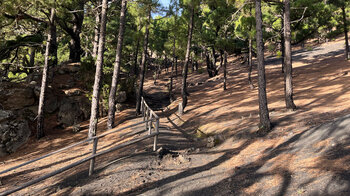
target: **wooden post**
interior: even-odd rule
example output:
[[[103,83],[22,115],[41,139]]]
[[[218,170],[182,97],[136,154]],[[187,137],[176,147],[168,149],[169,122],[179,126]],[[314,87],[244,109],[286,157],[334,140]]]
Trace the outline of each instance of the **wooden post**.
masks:
[[[183,115],[183,108],[182,103],[179,103],[178,110],[178,112],[180,116]]]
[[[141,97],[141,107],[140,105],[141,108],[140,109],[142,113],[142,116],[144,116],[144,108],[143,101],[143,97]]]
[[[95,158],[93,158],[90,160],[89,175],[90,176],[93,174],[94,170]],[[96,154],[98,139],[98,138],[94,139],[93,141],[92,156]]]
[[[145,106],[146,110],[145,115],[145,119],[146,123],[145,121],[146,129],[147,130],[148,129],[148,125],[149,115],[149,108]]]
[[[157,149],[157,141],[158,143],[157,139],[158,141],[159,129],[159,118],[157,117],[156,119],[155,130],[157,134],[154,136],[154,142],[153,151],[156,151]]]
[[[149,124],[148,123],[148,128],[149,136],[151,134],[152,124],[153,121],[152,116],[152,112],[150,112],[149,117],[150,121],[148,122]]]

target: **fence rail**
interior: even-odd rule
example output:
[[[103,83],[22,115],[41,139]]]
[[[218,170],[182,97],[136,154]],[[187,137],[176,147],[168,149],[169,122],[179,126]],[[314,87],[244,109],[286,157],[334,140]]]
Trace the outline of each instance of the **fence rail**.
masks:
[[[14,170],[25,166],[35,162],[51,156],[67,150],[80,145],[93,141],[91,155],[85,158],[70,164],[66,166],[23,184],[7,191],[0,193],[0,196],[8,195],[40,182],[46,179],[54,176],[67,170],[77,166],[90,160],[89,172],[89,176],[93,174],[95,165],[95,158],[108,153],[128,146],[142,141],[154,136],[153,151],[157,150],[158,137],[159,133],[159,118],[151,108],[147,104],[143,97],[141,99],[141,108],[143,120],[142,122],[137,123],[121,128],[96,136],[87,139],[65,147],[35,159],[26,162],[10,168],[0,172],[0,174],[4,174]],[[145,127],[149,134],[140,138],[134,139],[100,152],[98,152],[98,140],[108,135],[145,123]]]

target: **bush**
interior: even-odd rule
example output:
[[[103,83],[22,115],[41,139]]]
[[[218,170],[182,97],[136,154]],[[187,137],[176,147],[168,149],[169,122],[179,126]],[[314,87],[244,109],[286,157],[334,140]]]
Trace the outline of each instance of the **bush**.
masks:
[[[282,52],[281,51],[277,51],[276,53],[276,57],[279,58],[283,57],[282,56]]]

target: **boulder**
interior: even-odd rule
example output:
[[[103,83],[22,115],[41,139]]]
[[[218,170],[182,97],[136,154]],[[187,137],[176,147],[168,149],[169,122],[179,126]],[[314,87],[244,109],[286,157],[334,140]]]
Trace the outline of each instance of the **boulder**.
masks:
[[[68,73],[77,73],[80,69],[81,64],[79,63],[65,63],[61,65],[59,73],[63,73],[61,72]]]
[[[14,116],[13,112],[8,110],[0,110],[0,123],[5,121],[8,120]]]
[[[90,112],[90,105],[87,98],[83,96],[78,96],[80,97],[74,97],[74,99],[68,98],[64,98],[61,102],[59,109],[58,116],[58,124],[63,126],[64,127],[73,126],[71,125],[77,124],[89,118]]]
[[[126,91],[119,91],[116,96],[116,103],[123,103],[127,100],[127,96]]]
[[[37,84],[37,82],[35,81],[31,81],[29,84],[33,86],[36,86]]]
[[[21,146],[26,143],[31,133],[29,126],[27,121],[22,119],[17,119],[13,120],[9,120],[1,123],[0,126],[0,157],[14,152]]]
[[[79,103],[77,103],[69,99],[64,99],[64,100],[61,104],[58,114],[58,123],[64,127],[67,127],[83,121],[83,113],[80,109],[79,107]]]
[[[45,112],[51,114],[55,112],[59,106],[58,100],[56,95],[52,92],[54,92],[51,86],[46,88],[45,107]],[[38,101],[39,99],[41,88],[40,86],[35,86],[34,89],[34,93],[37,99]],[[38,105],[37,103],[36,105]]]
[[[120,112],[124,110],[125,108],[125,106],[123,104],[119,103],[118,102],[115,106],[116,108],[116,112]]]
[[[45,112],[51,114],[53,113],[58,109],[59,105],[58,99],[57,96],[56,96],[52,93],[48,93],[45,100]]]
[[[28,85],[13,83],[8,83],[1,86],[0,91],[0,96],[1,94],[0,101],[0,105],[6,110],[15,110],[24,108],[24,107],[33,105],[35,103],[35,99],[33,89]]]
[[[65,95],[70,96],[68,97],[75,96],[79,96],[83,93],[82,92],[79,88],[74,88],[72,89],[64,90]]]

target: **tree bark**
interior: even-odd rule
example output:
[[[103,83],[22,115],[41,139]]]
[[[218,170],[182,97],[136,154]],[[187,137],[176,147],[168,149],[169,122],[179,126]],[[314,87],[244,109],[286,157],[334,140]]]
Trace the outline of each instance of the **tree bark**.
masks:
[[[183,80],[182,83],[182,92],[181,90],[182,96],[182,111],[184,112],[187,105],[188,100],[187,83],[188,66],[189,62],[190,54],[190,49],[191,45],[193,28],[194,18],[194,6],[193,8],[192,6],[190,15],[191,14],[189,23],[188,28],[188,35],[186,53],[185,60],[185,64],[182,71]]]
[[[102,74],[104,53],[105,37],[106,32],[107,14],[107,0],[103,0],[102,3],[101,20],[100,35],[99,40],[98,53],[96,63],[95,81],[94,82],[92,100],[91,108],[91,112],[88,137],[90,138],[96,135],[97,126],[98,122],[98,109],[100,90]]]
[[[70,36],[69,48],[70,52],[69,55],[69,59],[73,62],[80,62],[81,58],[82,51],[81,44],[80,35],[83,23],[84,17],[84,12],[80,11],[78,12],[74,12],[73,14],[73,18],[71,22],[73,26],[71,27],[68,26],[68,22],[63,19],[59,19],[59,24],[62,29]],[[80,10],[84,10],[85,0],[79,0],[78,5],[75,9]]]
[[[285,45],[284,30],[282,32],[282,28],[281,30],[281,34],[280,32],[281,36],[280,34],[281,38],[281,72],[284,73],[285,65]],[[285,25],[284,24],[284,17],[281,21],[281,26],[283,29]],[[284,7],[282,9],[284,14]]]
[[[176,60],[175,65],[175,75],[177,78],[178,74],[178,61],[177,57],[174,58],[176,59],[175,62]]]
[[[115,99],[118,83],[120,71],[120,68],[123,42],[124,36],[125,27],[125,23],[127,4],[127,0],[123,0],[122,3],[120,17],[120,22],[118,40],[116,52],[116,58],[114,68],[110,93],[109,98],[108,116],[107,129],[112,129],[115,125],[114,126],[115,118],[115,110],[116,112],[115,103]]]
[[[53,29],[49,29],[48,34],[45,53],[45,60],[43,72],[42,77],[42,81],[40,94],[39,101],[38,111],[37,122],[37,139],[38,139],[42,138],[45,134],[44,133],[44,116],[45,100],[47,84],[48,74],[49,69],[50,49],[50,45],[52,41],[53,38],[51,34]],[[49,27],[52,28],[55,24],[54,25],[55,15],[55,9],[51,8]]]
[[[137,42],[136,49],[134,57],[134,71],[135,77],[138,73],[138,66],[137,68],[138,62],[138,56],[140,44],[140,41],[137,37]]]
[[[259,110],[260,121],[259,128],[259,132],[264,133],[265,133],[271,129],[271,125],[269,117],[269,113],[267,100],[266,87],[265,69],[264,60],[264,46],[263,42],[262,23],[261,1],[262,0],[255,0],[256,16],[256,34],[257,50],[258,72],[258,88]]]
[[[226,90],[227,90],[227,86],[226,88],[227,84],[226,86],[227,80],[227,53],[228,52],[224,51],[224,60],[223,64],[224,72],[224,82],[223,89]]]
[[[99,34],[100,18],[101,9],[99,8],[97,8],[96,13],[95,20],[94,37],[93,44],[92,57],[95,58],[96,58],[98,50]],[[98,1],[97,2],[97,6],[99,6],[101,2],[100,0]]]
[[[140,110],[141,102],[141,98],[143,95],[143,87],[145,75],[146,68],[147,52],[148,46],[149,30],[149,26],[151,19],[151,8],[149,8],[148,14],[148,18],[147,22],[145,26],[145,35],[143,48],[143,52],[141,64],[140,79],[139,89],[137,93],[136,111],[136,115],[139,115],[141,111]]]
[[[342,8],[343,24],[344,31],[345,37],[345,56],[347,60],[350,60],[349,42],[348,37],[347,21],[346,17],[345,4]]]
[[[253,85],[251,77],[252,69],[252,38],[249,38],[249,50],[248,65],[249,66],[248,70],[249,68],[248,73],[248,79],[249,85],[251,89],[254,89],[254,85]]]
[[[31,46],[29,56],[30,56],[29,61],[29,67],[33,67],[35,63],[35,58],[36,50],[33,46],[32,48]]]
[[[57,31],[56,24],[53,22],[49,22],[50,31],[51,37],[51,41],[49,51],[51,57],[50,62],[50,66],[54,66],[53,67],[57,66],[58,61],[57,54],[58,45],[57,42]],[[54,18],[57,18],[56,17],[56,15],[54,15]],[[55,19],[53,20],[55,21],[57,19]]]
[[[174,35],[173,44],[173,60],[171,70],[170,80],[169,89],[169,97],[172,102],[172,97],[173,81],[173,74],[176,61],[176,35]]]
[[[284,65],[284,73],[285,89],[284,87],[285,93],[285,98],[286,108],[294,110],[296,107],[293,100],[293,92],[292,71],[292,63],[291,42],[291,33],[290,22],[291,24],[290,17],[290,0],[284,0],[284,44],[285,48]]]

